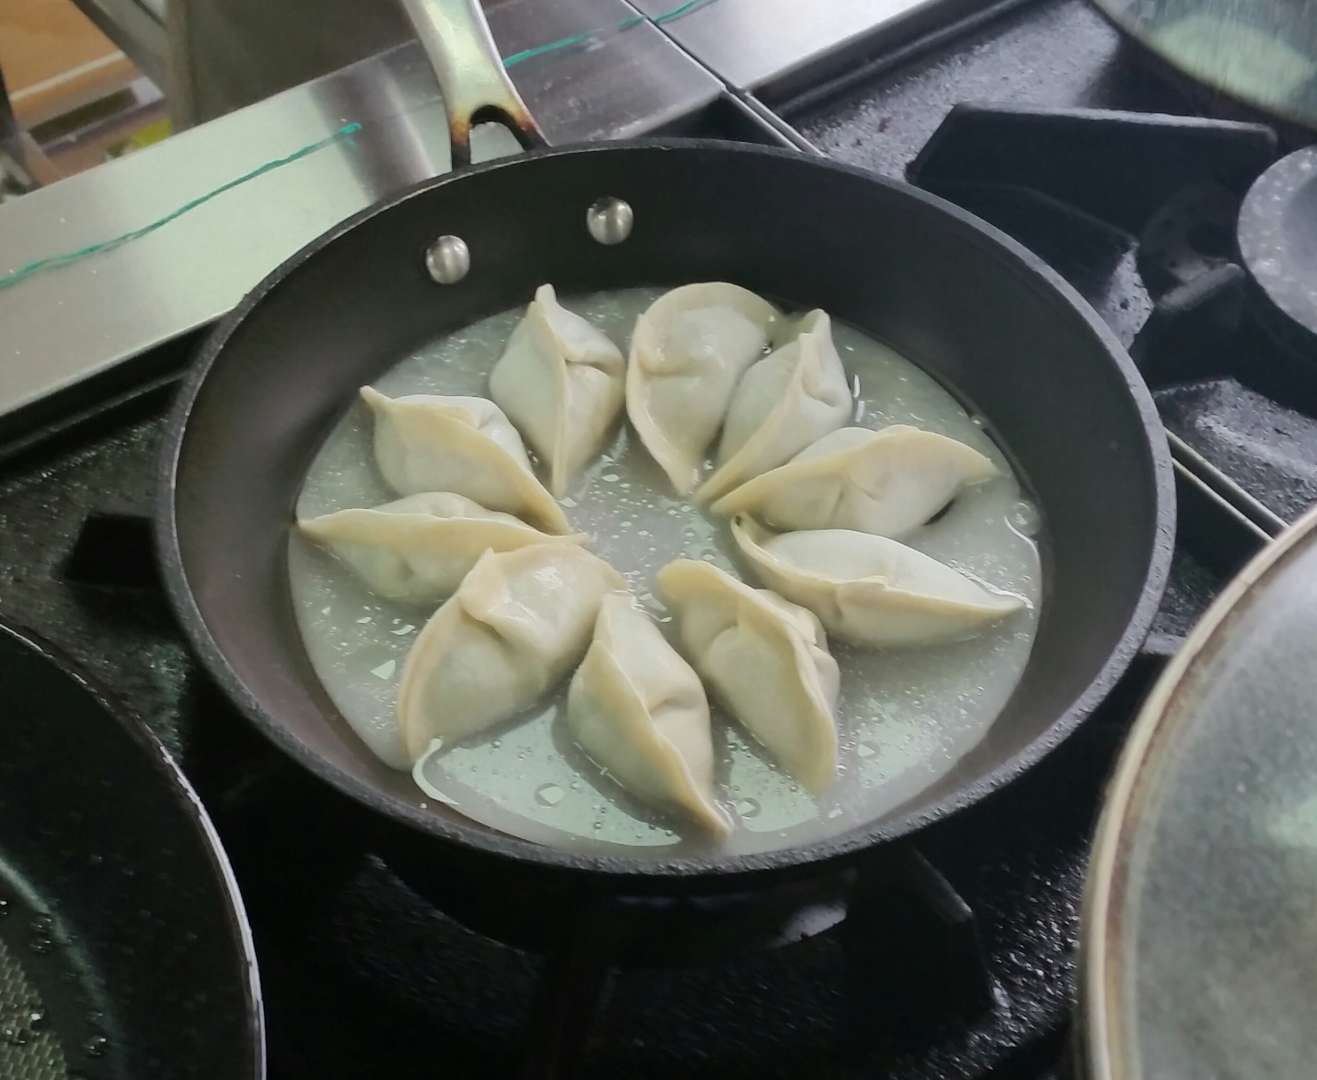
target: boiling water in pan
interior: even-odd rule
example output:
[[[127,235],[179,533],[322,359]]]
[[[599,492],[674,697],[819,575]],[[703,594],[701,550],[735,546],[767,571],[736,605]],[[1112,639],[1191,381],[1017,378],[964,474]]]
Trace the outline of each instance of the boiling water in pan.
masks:
[[[1017,683],[1033,643],[1041,589],[1037,549],[1038,515],[992,440],[945,389],[894,351],[848,326],[834,322],[834,340],[857,388],[857,424],[876,428],[899,421],[945,434],[979,448],[1000,466],[1003,476],[963,493],[944,516],[907,539],[910,544],[992,586],[1028,598],[1029,607],[971,641],[880,653],[831,642],[841,669],[839,776],[832,788],[816,800],[773,766],[741,729],[713,708],[719,796],[737,826],[722,848],[732,854],[761,851],[814,840],[881,816],[925,789],[982,738]],[[633,802],[572,746],[561,719],[566,685],[527,718],[425,760],[416,803],[451,802],[469,816],[511,834],[569,849],[666,857],[707,844]],[[406,768],[395,717],[398,682],[407,652],[432,610],[383,601],[370,594],[340,563],[294,534],[290,542],[291,593],[308,655],[332,699],[367,744],[388,763]],[[675,627],[652,590],[655,570],[675,557],[701,558],[738,573],[726,524],[674,495],[661,472],[625,426],[563,504],[573,527],[595,537],[591,548],[625,575],[634,593],[671,636]],[[381,377],[375,385],[386,394],[425,393],[487,395],[487,375],[524,308],[494,316],[426,346]],[[297,507],[303,517],[391,500],[373,465],[369,416],[355,403],[314,460]],[[626,349],[633,321],[663,290],[647,288],[601,293],[563,300]]]

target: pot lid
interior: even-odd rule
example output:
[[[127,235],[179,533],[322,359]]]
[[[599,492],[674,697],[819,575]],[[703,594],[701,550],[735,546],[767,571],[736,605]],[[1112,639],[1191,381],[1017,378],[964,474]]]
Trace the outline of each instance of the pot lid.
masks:
[[[1134,725],[1108,792],[1090,870],[1082,939],[1083,1054],[1091,1077],[1114,1080],[1169,1077],[1242,1078],[1311,1076],[1317,1067],[1317,1026],[1312,994],[1317,986],[1317,586],[1317,512],[1312,512],[1265,549],[1218,598],[1155,686]]]
[[[1244,0],[1094,0],[1099,8],[1119,27],[1184,75],[1272,116],[1308,127],[1317,127],[1317,24],[1311,0],[1282,0],[1266,4]]]

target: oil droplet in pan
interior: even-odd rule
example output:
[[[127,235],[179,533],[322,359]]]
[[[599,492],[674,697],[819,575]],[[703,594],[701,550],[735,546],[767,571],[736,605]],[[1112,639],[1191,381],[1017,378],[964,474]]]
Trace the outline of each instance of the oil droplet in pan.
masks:
[[[536,801],[545,806],[552,807],[560,803],[565,796],[565,790],[557,784],[551,783],[545,783],[535,790]]]
[[[1015,503],[1011,508],[1007,516],[1008,524],[1023,536],[1032,537],[1038,534],[1041,524],[1040,512],[1035,504],[1028,500],[1022,500]]]

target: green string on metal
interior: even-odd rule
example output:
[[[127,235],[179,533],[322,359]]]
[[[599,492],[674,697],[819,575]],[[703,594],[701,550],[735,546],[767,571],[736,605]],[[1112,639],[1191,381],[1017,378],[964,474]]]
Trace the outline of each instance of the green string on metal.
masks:
[[[325,147],[350,136],[361,130],[361,124],[353,122],[345,125],[330,136],[302,148],[282,158],[267,162],[209,192],[187,202],[165,216],[147,225],[109,240],[100,242],[66,253],[34,260],[0,276],[0,290],[9,287],[41,271],[69,264],[113,249],[150,234],[224,193],[253,179],[305,157]]]
[[[360,131],[363,125],[352,121],[325,138],[301,148],[286,156],[263,164],[207,193],[192,199],[160,219],[117,237],[80,248],[74,251],[34,260],[0,276],[0,290],[10,287],[40,272],[77,262],[147,236],[222,194],[265,174],[301,159]],[[717,0],[687,0],[681,4],[648,20],[640,15],[627,17],[610,26],[584,31],[520,51],[503,58],[504,67],[510,68],[536,57],[589,43],[610,35],[623,32],[648,21],[656,25],[663,25],[710,5]]]

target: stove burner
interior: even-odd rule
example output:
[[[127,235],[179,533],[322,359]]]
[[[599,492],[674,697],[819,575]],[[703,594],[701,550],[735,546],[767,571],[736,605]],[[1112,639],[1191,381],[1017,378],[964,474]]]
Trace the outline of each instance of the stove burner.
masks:
[[[615,975],[628,971],[696,967],[727,962],[750,952],[789,946],[834,930],[842,952],[842,981],[835,991],[845,995],[848,1049],[860,1061],[871,1051],[877,1029],[894,1042],[927,1034],[919,1022],[930,1015],[972,1022],[992,1009],[1000,994],[989,971],[974,911],[936,868],[908,843],[882,848],[832,873],[747,892],[696,896],[588,896],[545,889],[532,901],[481,876],[474,882],[458,882],[434,856],[433,844],[399,836],[385,860],[409,887],[446,915],[480,936],[545,956],[543,972],[523,1038],[522,1077],[546,1080],[579,1074],[610,997]]]
[[[1302,357],[1317,359],[1317,146],[1311,146],[1291,154],[1272,165],[1252,185],[1243,202],[1238,221],[1238,240],[1243,262],[1257,288],[1259,313],[1263,322],[1283,346]]]

